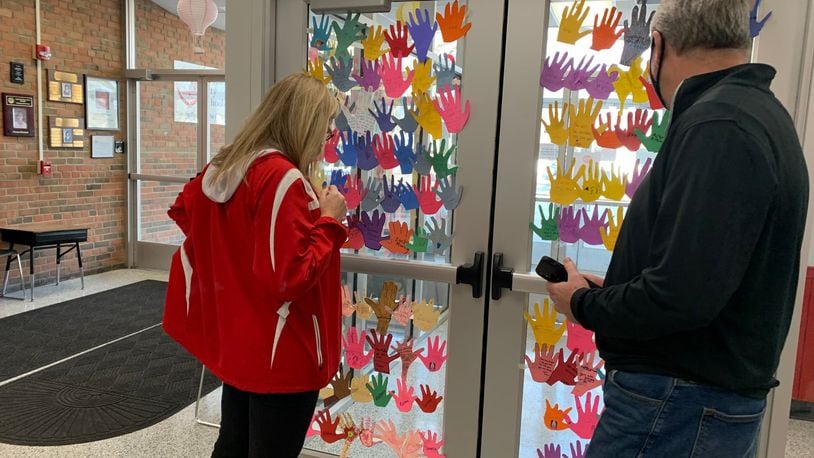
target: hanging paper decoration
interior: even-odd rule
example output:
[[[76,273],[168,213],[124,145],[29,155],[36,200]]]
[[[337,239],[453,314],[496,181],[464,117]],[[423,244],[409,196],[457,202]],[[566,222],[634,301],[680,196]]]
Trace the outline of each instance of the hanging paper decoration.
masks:
[[[630,22],[624,20],[624,46],[620,63],[628,67],[634,60],[642,55],[646,50],[650,48],[651,42],[650,28],[655,11],[652,12],[648,18],[647,13],[647,0],[641,0],[641,11],[638,5],[633,8]]]
[[[590,7],[585,8],[585,0],[574,0],[573,6],[564,8],[558,32],[557,40],[563,43],[574,45],[580,39],[587,35],[591,34],[591,30],[581,31],[582,26],[590,11]]]
[[[771,17],[773,13],[770,11],[762,20],[758,21],[757,17],[759,8],[762,0],[755,0],[755,3],[750,13],[750,34],[751,38],[755,38],[759,35],[766,23]]]
[[[177,4],[177,12],[180,19],[189,27],[193,37],[193,52],[197,54],[205,53],[204,52],[202,39],[207,28],[215,22],[218,16],[218,9],[213,0],[179,0]]]

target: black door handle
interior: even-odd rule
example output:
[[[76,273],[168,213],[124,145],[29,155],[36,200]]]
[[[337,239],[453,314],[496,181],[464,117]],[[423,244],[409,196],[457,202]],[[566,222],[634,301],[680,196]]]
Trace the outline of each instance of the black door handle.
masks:
[[[485,256],[484,252],[479,251],[475,253],[473,263],[458,266],[456,274],[456,284],[466,284],[472,286],[472,298],[478,298],[482,297],[483,289],[484,258]]]
[[[503,268],[503,253],[495,253],[493,256],[491,298],[494,300],[500,300],[504,289],[512,290],[514,268]]]

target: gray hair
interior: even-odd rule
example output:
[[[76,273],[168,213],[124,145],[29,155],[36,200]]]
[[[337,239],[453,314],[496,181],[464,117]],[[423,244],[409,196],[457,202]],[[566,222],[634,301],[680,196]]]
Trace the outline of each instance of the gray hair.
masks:
[[[658,8],[652,24],[652,29],[661,33],[665,41],[675,48],[679,54],[696,49],[748,49],[751,43],[749,20],[751,7],[751,0],[662,0]]]

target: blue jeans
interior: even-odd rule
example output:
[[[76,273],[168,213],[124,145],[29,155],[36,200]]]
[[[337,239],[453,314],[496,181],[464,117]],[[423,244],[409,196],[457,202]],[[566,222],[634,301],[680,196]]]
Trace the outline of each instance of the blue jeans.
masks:
[[[722,389],[697,384],[666,376],[609,371],[604,386],[604,400],[606,405],[587,452],[587,457],[612,457],[616,458],[639,457],[751,457],[755,455],[761,422],[767,401],[742,396]]]

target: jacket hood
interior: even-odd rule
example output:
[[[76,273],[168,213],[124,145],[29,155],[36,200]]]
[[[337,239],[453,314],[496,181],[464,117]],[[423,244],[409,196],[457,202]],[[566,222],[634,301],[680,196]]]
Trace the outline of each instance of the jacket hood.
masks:
[[[209,178],[219,169],[210,163],[204,173],[202,184],[203,193],[211,200],[218,203],[224,203],[230,200],[243,180],[249,168],[256,159],[279,151],[267,148],[267,150],[261,150],[249,156],[241,163],[232,168],[233,169],[220,176],[217,181],[213,181]]]

